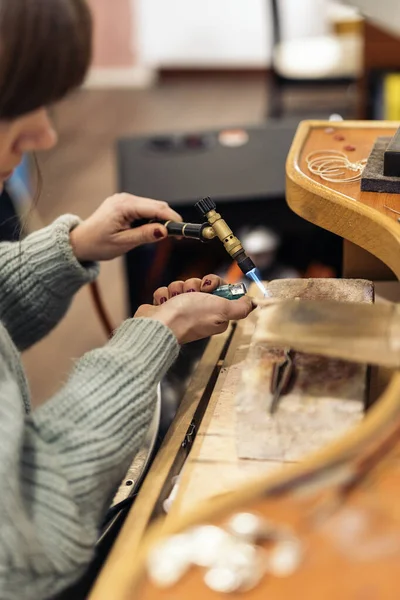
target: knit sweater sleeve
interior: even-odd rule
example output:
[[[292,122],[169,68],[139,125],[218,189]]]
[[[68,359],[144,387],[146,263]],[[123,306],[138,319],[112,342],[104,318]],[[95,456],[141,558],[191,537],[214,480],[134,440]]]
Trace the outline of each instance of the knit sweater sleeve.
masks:
[[[80,264],[73,253],[69,238],[70,231],[80,222],[79,218],[72,215],[64,215],[48,226],[30,235],[21,242],[5,242],[0,244],[0,317],[18,348],[24,350],[46,335],[60,320],[68,308],[72,297],[81,286],[95,278],[98,273],[98,267],[96,263]]]
[[[115,492],[143,438],[151,419],[156,399],[156,386],[178,354],[179,347],[175,337],[167,327],[152,319],[131,319],[124,323],[105,347],[89,352],[78,362],[69,380],[59,393],[38,409],[27,415],[18,399],[18,385],[0,360],[0,479],[2,486],[0,497],[0,596],[3,600],[51,597],[74,582],[83,572],[92,557],[99,526]]]

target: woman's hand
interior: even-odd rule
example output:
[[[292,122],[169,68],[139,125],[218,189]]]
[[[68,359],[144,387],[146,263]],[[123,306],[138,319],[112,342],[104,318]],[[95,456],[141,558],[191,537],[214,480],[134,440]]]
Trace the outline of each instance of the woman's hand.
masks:
[[[181,221],[180,215],[170,208],[166,202],[144,198],[123,193],[107,198],[91,216],[71,231],[70,237],[73,250],[76,257],[80,262],[110,260],[127,252],[133,248],[144,244],[159,241],[167,236],[167,231],[165,227],[157,223],[149,223],[136,228],[131,228],[131,224],[137,219],[153,219]]]
[[[253,310],[254,306],[250,298],[245,296],[237,300],[229,300],[203,292],[211,292],[226,283],[215,275],[208,275],[201,280],[193,278],[186,281],[175,281],[167,287],[159,288],[154,295],[154,305],[142,305],[136,313],[135,317],[151,318],[162,322],[172,330],[180,344],[186,343],[221,333],[227,329],[230,320],[237,320],[245,318]]]

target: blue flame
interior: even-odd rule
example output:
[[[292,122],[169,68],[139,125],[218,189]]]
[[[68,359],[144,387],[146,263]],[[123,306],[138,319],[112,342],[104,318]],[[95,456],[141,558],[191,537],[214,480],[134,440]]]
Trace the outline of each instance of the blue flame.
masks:
[[[258,287],[261,291],[264,297],[265,296],[267,295],[267,291],[261,280],[259,276],[256,268],[253,268],[253,269],[247,272],[246,275],[248,278],[255,282]]]

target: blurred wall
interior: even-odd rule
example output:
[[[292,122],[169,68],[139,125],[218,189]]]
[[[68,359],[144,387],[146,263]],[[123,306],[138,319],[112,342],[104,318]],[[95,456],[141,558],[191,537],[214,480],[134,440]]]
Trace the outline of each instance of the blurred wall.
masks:
[[[91,7],[94,19],[94,66],[99,67],[125,67],[134,65],[136,50],[134,42],[134,16],[133,11],[134,7],[131,0],[88,0]]]
[[[137,26],[140,36],[140,56],[145,64],[164,67],[248,67],[253,68],[270,66],[272,47],[272,31],[271,0],[136,0],[136,10]],[[327,0],[279,0],[283,39],[327,33]]]
[[[138,25],[141,43],[140,48],[142,59],[147,64],[158,66],[200,66],[211,67],[247,66],[252,67],[265,65],[270,57],[268,21],[268,9],[266,0],[136,0]]]
[[[94,13],[95,33],[94,62],[88,81],[89,85],[108,87],[113,85],[142,86],[152,82],[158,67],[250,68],[268,67],[271,61],[272,45],[271,0],[88,0]],[[326,0],[280,0],[284,38],[322,34],[326,29]]]
[[[87,0],[92,10],[94,21],[94,54],[92,67],[86,81],[86,86],[98,88],[123,87],[145,87],[151,84],[154,79],[154,71],[143,65],[139,58],[139,52],[136,16],[136,0]]]

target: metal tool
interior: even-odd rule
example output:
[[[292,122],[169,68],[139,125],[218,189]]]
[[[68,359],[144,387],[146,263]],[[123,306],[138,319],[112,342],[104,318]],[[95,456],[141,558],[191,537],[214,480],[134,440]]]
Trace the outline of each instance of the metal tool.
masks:
[[[209,196],[196,203],[196,208],[202,216],[206,218],[213,231],[223,244],[226,250],[233,260],[234,260],[245,275],[250,271],[255,268],[255,265],[245,252],[240,240],[235,236],[230,228],[220,214],[216,212],[216,204]]]
[[[166,227],[169,236],[178,236],[195,239],[206,242],[216,237],[222,242],[226,250],[231,257],[238,265],[242,272],[246,275],[255,268],[255,265],[245,252],[240,240],[235,236],[230,228],[220,214],[216,212],[216,204],[211,198],[205,197],[194,205],[204,219],[208,220],[201,224],[186,223],[169,221],[158,221]]]
[[[150,222],[158,222],[166,227],[169,236],[173,236],[199,240],[202,242],[207,242],[216,237],[216,234],[207,221],[201,224],[182,222],[177,222],[169,220],[163,221],[157,220],[153,220]]]
[[[280,361],[274,364],[271,382],[271,392],[273,395],[269,410],[271,415],[275,413],[278,407],[281,396],[287,392],[293,376],[294,370],[293,354],[291,348],[285,348],[283,357]]]
[[[238,283],[236,284],[229,284],[218,287],[212,294],[229,300],[233,300],[238,299],[246,295],[247,291],[246,286],[242,283]]]

